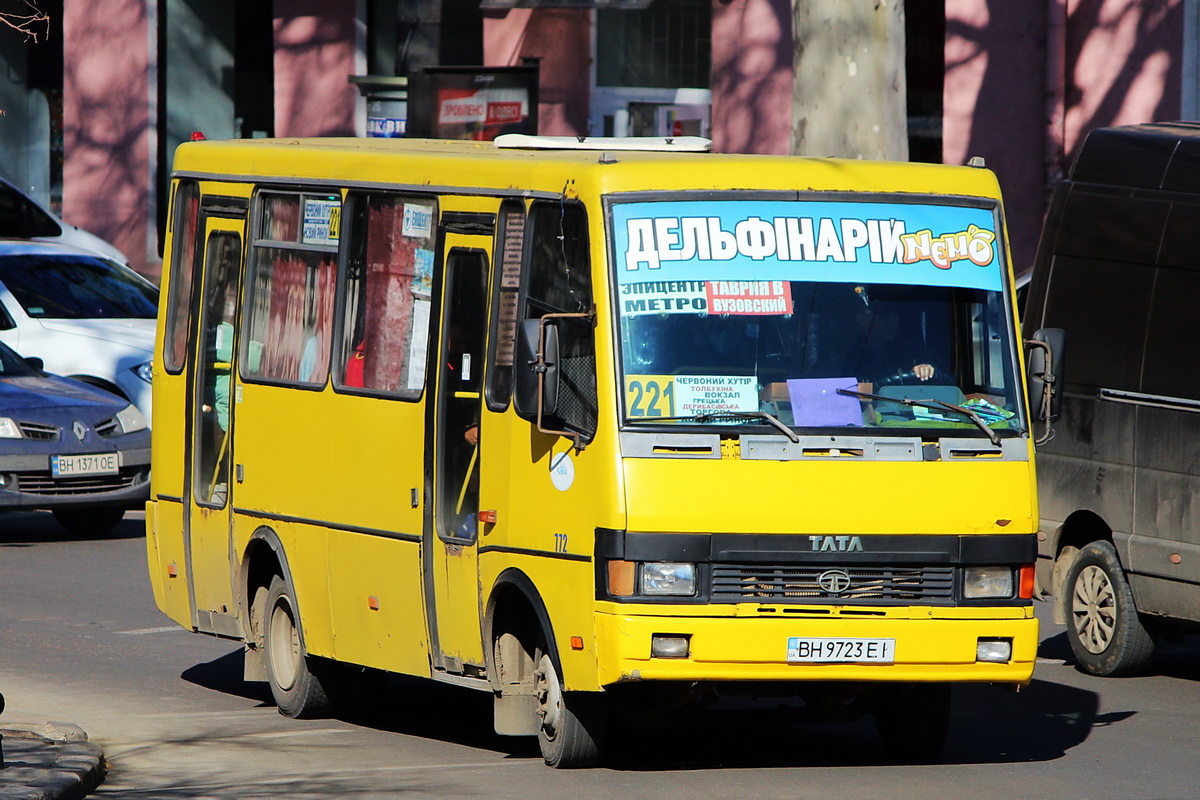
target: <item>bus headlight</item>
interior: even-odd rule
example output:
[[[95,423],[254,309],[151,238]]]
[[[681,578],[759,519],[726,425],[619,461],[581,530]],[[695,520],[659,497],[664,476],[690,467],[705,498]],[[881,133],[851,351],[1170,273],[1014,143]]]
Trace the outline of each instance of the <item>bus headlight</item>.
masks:
[[[1011,567],[1003,566],[976,566],[964,568],[963,595],[965,599],[1002,598],[1009,598],[1013,596],[1013,571]]]
[[[696,593],[696,574],[695,563],[663,562],[649,562],[642,565],[641,576],[641,594],[648,596],[690,596]]]

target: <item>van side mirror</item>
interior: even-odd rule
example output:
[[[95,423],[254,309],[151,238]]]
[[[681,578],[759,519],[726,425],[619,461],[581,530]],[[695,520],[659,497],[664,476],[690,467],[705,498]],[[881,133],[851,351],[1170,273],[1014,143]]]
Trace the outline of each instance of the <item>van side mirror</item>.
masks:
[[[559,338],[556,324],[548,320],[544,326],[544,342],[542,338],[543,324],[539,318],[521,321],[517,331],[514,371],[514,404],[518,415],[527,420],[540,423],[545,417],[555,417],[557,410],[560,378],[559,367]]]
[[[1034,420],[1044,422],[1047,426],[1061,415],[1062,395],[1062,379],[1064,363],[1065,331],[1057,328],[1041,328],[1025,343],[1029,351],[1027,362],[1027,373],[1032,416]]]

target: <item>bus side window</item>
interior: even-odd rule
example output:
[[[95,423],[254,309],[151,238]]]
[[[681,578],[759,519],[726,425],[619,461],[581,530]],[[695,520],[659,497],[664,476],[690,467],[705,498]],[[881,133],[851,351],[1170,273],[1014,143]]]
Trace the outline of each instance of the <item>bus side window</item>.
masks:
[[[487,398],[489,409],[502,412],[507,406],[511,397],[518,300],[525,233],[525,210],[522,201],[506,200],[501,206],[493,263],[498,266],[493,271],[489,349],[488,357],[492,367],[488,375]]]
[[[544,201],[533,203],[528,220],[528,268],[525,278],[522,319],[538,319],[549,313],[586,313],[592,311],[593,304],[586,211],[579,202]],[[586,440],[595,434],[597,418],[597,398],[593,325],[591,319],[558,319],[560,357],[559,422],[567,428],[582,433]]]
[[[336,374],[338,386],[410,398],[419,397],[425,385],[428,331],[437,210],[434,198],[375,194],[351,194],[348,200],[351,209],[350,242],[343,306],[345,319]]]
[[[196,181],[181,181],[176,189],[172,257],[172,263],[169,273],[168,307],[167,314],[168,323],[164,346],[164,367],[168,372],[177,373],[182,369],[186,361],[189,343],[190,315],[187,310],[191,308],[197,248],[201,245],[197,233],[199,213],[199,191]]]
[[[261,219],[254,245],[251,283],[241,365],[243,377],[312,384],[324,384],[328,376],[336,277],[336,240],[324,233],[311,235],[309,217],[316,213],[307,206],[329,209],[336,200],[311,198],[298,194],[263,194],[260,200]],[[319,244],[310,243],[313,238],[319,239]]]

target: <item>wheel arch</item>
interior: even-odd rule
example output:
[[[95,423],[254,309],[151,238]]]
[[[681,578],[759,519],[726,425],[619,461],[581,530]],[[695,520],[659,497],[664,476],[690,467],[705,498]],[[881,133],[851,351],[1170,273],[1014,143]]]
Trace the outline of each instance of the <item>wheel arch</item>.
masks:
[[[265,600],[265,590],[269,587],[272,576],[278,574],[292,587],[292,601],[296,608],[296,615],[300,615],[300,602],[296,593],[286,551],[280,538],[274,529],[266,525],[261,525],[254,532],[247,543],[241,560],[239,582],[240,591],[239,598],[244,604],[244,639],[253,647],[259,647],[262,639],[262,630],[256,625],[262,618],[261,608],[256,615],[253,607],[258,597],[258,591],[261,587]],[[297,624],[301,646],[306,653],[303,625]]]
[[[549,655],[561,673],[562,667],[551,621],[545,604],[532,580],[518,568],[507,568],[496,578],[488,597],[484,619],[484,630],[485,656],[489,678],[495,691],[501,691],[500,670],[496,662],[496,640],[505,633],[512,633],[520,640],[529,643],[528,636],[540,633],[545,640]]]
[[[1056,559],[1066,547],[1074,547],[1080,549],[1093,541],[1104,541],[1113,542],[1113,529],[1099,514],[1087,509],[1073,512],[1057,530],[1054,551]]]
[[[1071,513],[1055,532],[1051,550],[1052,556],[1052,571],[1051,590],[1054,597],[1054,621],[1059,624],[1066,624],[1068,616],[1068,592],[1064,589],[1068,572],[1076,554],[1091,542],[1102,541],[1115,545],[1112,528],[1103,517],[1091,510],[1083,509]],[[1116,555],[1120,563],[1120,552]]]

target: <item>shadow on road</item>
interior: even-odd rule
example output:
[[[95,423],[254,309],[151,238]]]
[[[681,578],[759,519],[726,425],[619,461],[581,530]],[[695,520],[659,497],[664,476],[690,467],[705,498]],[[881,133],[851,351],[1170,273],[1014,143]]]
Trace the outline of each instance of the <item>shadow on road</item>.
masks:
[[[870,718],[851,723],[825,724],[797,722],[788,710],[766,707],[753,711],[705,711],[689,716],[686,728],[666,731],[623,730],[613,741],[607,767],[619,770],[646,771],[765,767],[850,767],[895,764],[885,755]],[[1098,713],[1099,697],[1095,692],[1048,680],[1037,680],[1017,694],[985,685],[960,685],[955,690],[949,742],[937,764],[992,764],[1052,761],[1086,740],[1093,728],[1119,723],[1134,712]],[[391,676],[383,693],[338,717],[355,725],[497,753],[507,758],[539,758],[536,740],[498,736],[492,730],[492,700],[488,694],[416,678]],[[182,678],[209,689],[271,705],[267,684],[242,681],[243,655],[238,651],[184,671]],[[1051,653],[1059,645],[1049,642]]]
[[[1200,682],[1200,634],[1190,634],[1173,640],[1161,639],[1156,642],[1155,651],[1150,661],[1137,677],[1150,678],[1157,676]],[[1037,654],[1040,659],[1059,661],[1074,668],[1077,662],[1072,652],[1066,631],[1042,640]],[[1098,681],[1111,680],[1126,680],[1132,678],[1094,678]]]
[[[49,511],[0,511],[0,547],[25,547],[54,542],[94,541],[141,538],[145,535],[144,512],[136,511],[126,512],[124,519],[108,532],[94,532],[72,533],[60,526]]]

